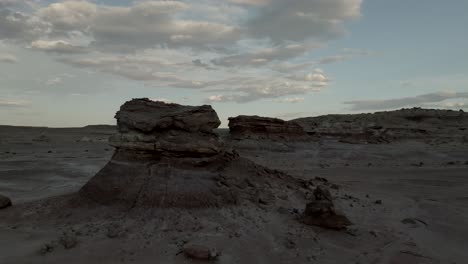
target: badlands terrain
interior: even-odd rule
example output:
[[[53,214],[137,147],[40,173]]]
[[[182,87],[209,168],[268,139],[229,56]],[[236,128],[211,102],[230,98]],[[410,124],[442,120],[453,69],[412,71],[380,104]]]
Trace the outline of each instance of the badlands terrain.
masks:
[[[468,256],[468,115],[461,111],[413,109],[357,115],[335,115],[305,118],[290,121],[252,116],[241,116],[229,119],[229,129],[219,129],[219,118],[210,106],[193,107],[161,103],[140,99],[127,102],[116,115],[118,126],[91,126],[79,128],[0,127],[0,196],[0,259],[0,263],[225,263],[465,263]]]

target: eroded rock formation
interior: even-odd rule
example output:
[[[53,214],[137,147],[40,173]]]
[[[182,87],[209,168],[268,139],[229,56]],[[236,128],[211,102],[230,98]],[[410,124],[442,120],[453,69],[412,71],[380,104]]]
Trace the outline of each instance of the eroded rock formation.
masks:
[[[301,140],[308,139],[308,135],[301,126],[293,122],[285,121],[280,119],[256,116],[248,116],[243,115],[229,118],[229,122],[230,134],[232,138],[239,139],[251,138],[254,139],[271,139],[275,140],[286,139],[297,139]]]
[[[299,118],[291,121],[300,125],[309,135],[316,136],[328,136],[335,137],[344,142],[351,143],[388,143],[396,140],[413,139],[427,141],[443,142],[445,140],[458,140],[462,142],[468,137],[468,114],[462,111],[442,110],[414,108],[410,109],[403,109],[395,111],[387,111],[368,114],[329,115],[314,117]]]
[[[154,207],[216,207],[247,202],[257,203],[266,206],[275,202],[275,193],[294,196],[299,195],[295,188],[285,190],[284,185],[299,186],[298,181],[289,175],[260,166],[247,159],[241,157],[235,152],[225,151],[222,143],[213,131],[220,123],[216,113],[210,106],[184,106],[153,101],[146,99],[134,99],[124,104],[116,115],[118,126],[118,133],[111,138],[110,142],[116,149],[110,162],[79,191],[81,196],[102,204],[116,204],[129,208],[145,206]]]
[[[163,155],[176,156],[198,157],[203,156],[211,156],[219,154],[223,148],[223,144],[213,132],[212,130],[220,125],[219,119],[215,111],[210,106],[206,105],[197,107],[193,106],[183,106],[175,104],[167,104],[163,102],[155,102],[148,99],[137,99],[125,103],[115,117],[117,121],[119,133],[111,137],[110,144],[119,149],[126,149],[159,153]]]
[[[331,194],[328,189],[318,186],[313,193],[314,197],[312,201],[307,204],[302,218],[303,223],[309,225],[313,225],[322,227],[326,228],[339,230],[345,228],[351,224],[350,220],[345,216],[337,212],[333,203]]]

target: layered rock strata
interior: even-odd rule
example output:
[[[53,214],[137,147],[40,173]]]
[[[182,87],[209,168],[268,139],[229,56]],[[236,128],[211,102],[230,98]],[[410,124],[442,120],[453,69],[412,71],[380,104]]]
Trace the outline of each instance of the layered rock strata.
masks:
[[[324,136],[335,137],[344,142],[351,143],[388,143],[397,140],[404,140],[408,139],[435,142],[452,141],[468,142],[468,114],[462,111],[411,108],[392,111],[377,112],[372,114],[327,115],[323,116],[301,118],[290,121],[299,125],[311,136],[323,137]]]
[[[116,115],[119,132],[111,138],[110,142],[116,149],[111,161],[80,190],[80,196],[98,203],[108,205],[119,205],[129,209],[137,207],[182,207],[187,208],[216,207],[246,203],[253,203],[263,206],[275,205],[276,194],[289,197],[302,197],[299,181],[286,174],[263,167],[239,156],[235,151],[225,151],[222,143],[213,131],[220,123],[215,111],[209,106],[194,107],[156,102],[146,99],[135,99],[124,104]],[[291,189],[284,189],[287,184]]]
[[[243,139],[247,138],[258,139],[271,139],[275,140],[288,139],[304,140],[309,138],[307,134],[301,126],[293,122],[285,121],[280,119],[256,116],[248,116],[243,115],[229,118],[229,128],[231,137],[235,139]]]

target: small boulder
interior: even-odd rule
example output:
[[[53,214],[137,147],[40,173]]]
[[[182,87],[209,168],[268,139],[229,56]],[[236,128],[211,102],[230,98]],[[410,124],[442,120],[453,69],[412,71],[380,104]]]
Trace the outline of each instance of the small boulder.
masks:
[[[312,225],[319,226],[325,228],[331,229],[340,230],[345,228],[351,224],[350,220],[345,216],[336,212],[332,199],[331,195],[328,189],[318,186],[314,192],[315,199],[307,204],[304,212],[302,218],[302,222],[307,225]]]
[[[76,247],[78,243],[78,241],[76,235],[72,233],[64,232],[60,238],[59,241],[62,246],[66,249],[70,249]]]
[[[196,245],[192,244],[184,247],[183,251],[186,257],[193,259],[202,260],[212,260],[216,259],[219,255],[219,253],[217,250],[200,245]]]
[[[11,202],[10,198],[7,197],[0,194],[0,209],[2,209],[6,208],[10,206],[12,206],[12,202]]]
[[[316,200],[325,200],[332,201],[332,196],[329,190],[326,188],[322,186],[318,186],[314,191],[314,196]]]
[[[88,137],[84,136],[86,137],[83,137],[80,139],[75,142],[93,142],[93,140]]]
[[[37,142],[50,142],[51,140],[51,138],[43,134],[37,137],[32,139],[32,141]]]

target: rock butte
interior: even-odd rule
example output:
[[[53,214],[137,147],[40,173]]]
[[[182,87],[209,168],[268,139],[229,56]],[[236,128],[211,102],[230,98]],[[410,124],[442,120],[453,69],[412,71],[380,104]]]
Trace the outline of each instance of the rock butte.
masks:
[[[122,205],[127,208],[142,207],[217,207],[248,202],[270,204],[275,201],[275,192],[292,197],[303,196],[300,191],[300,181],[286,174],[260,166],[247,159],[241,157],[234,151],[225,150],[221,141],[212,130],[219,126],[220,122],[216,113],[210,106],[186,106],[156,102],[146,99],[134,99],[124,104],[116,115],[119,133],[113,136],[110,141],[116,149],[111,161],[86,184],[79,192],[80,196],[102,204]],[[298,187],[288,189],[286,185]]]

